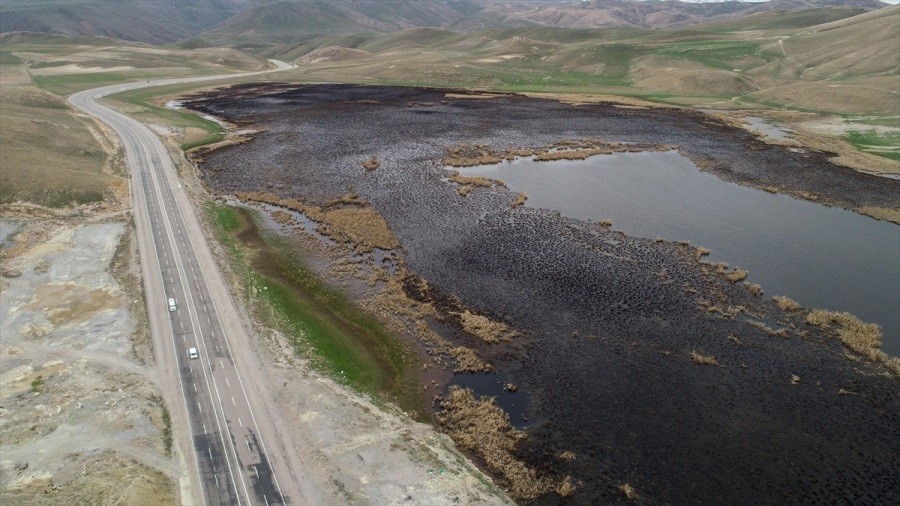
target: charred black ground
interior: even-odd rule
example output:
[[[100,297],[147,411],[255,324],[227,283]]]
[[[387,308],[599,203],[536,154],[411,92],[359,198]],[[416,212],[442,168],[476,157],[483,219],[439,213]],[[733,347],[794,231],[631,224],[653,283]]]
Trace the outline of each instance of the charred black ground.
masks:
[[[803,314],[789,315],[698,262],[693,247],[633,238],[551,212],[510,206],[516,196],[502,188],[477,188],[463,198],[457,192],[441,162],[449,148],[462,144],[484,144],[497,151],[545,146],[564,140],[599,138],[606,141],[674,145],[706,169],[733,181],[811,194],[842,207],[895,207],[900,182],[864,175],[828,162],[826,153],[800,153],[762,143],[748,133],[691,111],[623,108],[610,104],[576,106],[515,96],[486,99],[448,99],[444,90],[338,85],[265,85],[240,86],[194,98],[187,106],[262,131],[255,140],[204,154],[200,167],[207,186],[221,194],[258,191],[320,204],[353,192],[383,216],[402,245],[402,256],[409,270],[435,288],[419,298],[447,298],[507,323],[526,334],[516,343],[487,344],[452,331],[449,337],[473,348],[530,395],[528,438],[518,457],[557,476],[571,475],[579,483],[572,502],[588,504],[626,499],[618,486],[627,483],[649,502],[780,503],[814,502],[841,497],[853,502],[896,504],[900,498],[900,389],[896,378],[869,364],[849,360],[836,340],[803,323]],[[787,338],[707,309],[740,306],[783,323]],[[716,357],[719,366],[703,365],[690,359],[691,352]],[[374,156],[379,168],[367,171],[360,164]],[[551,492],[536,502],[555,503],[560,497]],[[575,459],[557,457],[569,450]]]

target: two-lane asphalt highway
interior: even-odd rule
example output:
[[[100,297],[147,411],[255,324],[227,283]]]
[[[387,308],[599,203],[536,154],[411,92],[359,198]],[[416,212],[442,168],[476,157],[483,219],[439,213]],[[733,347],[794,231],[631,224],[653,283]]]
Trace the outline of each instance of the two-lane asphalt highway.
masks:
[[[243,324],[209,250],[193,207],[178,181],[171,158],[162,143],[146,126],[97,102],[98,98],[134,88],[208,80],[217,78],[190,78],[152,81],[105,87],[78,93],[68,98],[71,104],[108,125],[119,135],[132,175],[133,206],[145,288],[157,359],[163,374],[164,391],[171,407],[179,434],[180,447],[194,450],[184,457],[197,477],[191,491],[182,498],[187,503],[226,504],[319,504],[318,489],[304,472],[301,459],[284,444],[280,432],[290,428],[277,422]],[[275,62],[279,71],[291,67],[280,62]],[[191,347],[198,351],[196,359],[189,356]],[[169,306],[168,299],[175,299],[174,311]]]

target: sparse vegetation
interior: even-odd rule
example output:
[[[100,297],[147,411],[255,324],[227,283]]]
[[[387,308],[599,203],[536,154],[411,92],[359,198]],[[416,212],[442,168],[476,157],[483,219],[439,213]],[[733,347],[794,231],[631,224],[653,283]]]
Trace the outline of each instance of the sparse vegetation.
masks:
[[[757,297],[763,295],[764,291],[760,284],[754,283],[745,283],[746,289],[753,295]]]
[[[351,244],[363,251],[368,251],[374,248],[389,250],[397,248],[399,243],[384,219],[376,212],[354,195],[348,195],[325,206],[318,206],[302,202],[296,199],[285,199],[271,193],[255,192],[240,192],[235,195],[245,201],[266,203],[303,213],[310,219],[318,223],[320,232],[339,242]]]
[[[690,356],[691,360],[698,364],[714,366],[718,366],[719,364],[717,358],[711,355],[705,355],[695,351],[691,351]]]
[[[623,484],[618,486],[618,490],[630,501],[637,501],[639,498],[639,496],[635,489],[628,483]]]
[[[566,476],[561,483],[557,486],[556,491],[559,496],[564,498],[568,498],[573,496],[577,490],[577,486],[575,482],[571,476]]]
[[[35,393],[39,393],[43,391],[45,385],[45,381],[43,375],[39,375],[31,382],[30,387],[31,392]]]
[[[512,329],[504,323],[493,320],[485,316],[473,313],[469,310],[465,310],[460,313],[455,314],[464,330],[488,343],[497,343],[503,341],[508,341],[519,336],[518,332]]]
[[[170,414],[161,396],[153,394],[150,399],[159,407],[161,420],[163,425],[162,429],[162,433],[164,450],[164,454],[169,457],[172,455],[173,441],[172,423]]]
[[[293,220],[292,216],[288,212],[279,209],[272,212],[271,215],[274,221],[281,224],[287,224],[292,222]]]
[[[725,278],[733,283],[736,283],[744,280],[747,278],[748,272],[741,269],[735,266],[731,272],[724,274]]]
[[[455,171],[449,178],[450,181],[464,186],[477,187],[484,187],[488,188],[494,185],[501,186],[505,186],[504,182],[500,180],[486,178],[478,176],[464,176]]]
[[[748,272],[736,267],[730,270],[728,264],[724,262],[717,263],[712,263],[708,265],[716,271],[720,275],[730,282],[735,283],[745,280],[748,274]]]
[[[557,455],[559,459],[564,461],[569,462],[575,459],[576,455],[573,451],[569,450],[565,451],[561,452]]]
[[[865,206],[856,210],[860,213],[877,219],[889,221],[895,223],[900,224],[900,209],[895,209],[880,207]]]
[[[448,149],[448,154],[444,160],[444,164],[453,167],[470,167],[479,165],[494,164],[500,163],[505,158],[491,150],[485,145],[474,145],[464,144]],[[471,184],[469,183],[459,183],[462,184]],[[480,180],[485,178],[476,178]],[[485,186],[491,186],[490,183]]]
[[[789,312],[793,312],[797,311],[802,308],[799,303],[788,297],[779,295],[774,297],[773,298],[779,308],[784,311]]]
[[[491,371],[492,367],[486,363],[470,348],[463,346],[459,346],[452,349],[449,353],[453,356],[457,363],[456,372],[470,372],[474,373]]]
[[[536,154],[533,160],[540,161],[575,160],[583,160],[589,157],[601,154],[609,154],[613,152],[611,149],[594,147],[595,148],[569,149],[563,149],[552,151],[547,151]]]
[[[363,168],[368,171],[374,171],[380,167],[380,163],[377,157],[373,156],[366,160],[362,164]]]
[[[888,356],[881,348],[882,340],[882,332],[880,326],[876,324],[864,322],[852,314],[845,312],[834,312],[818,309],[814,309],[808,313],[805,320],[807,324],[816,326],[835,333],[840,342],[847,348],[860,355],[883,364],[894,374],[900,376],[900,358]]]
[[[510,424],[508,416],[490,397],[476,397],[472,391],[454,386],[440,402],[439,423],[461,449],[473,453],[492,472],[501,476],[511,496],[519,500],[528,500],[533,499],[560,486],[536,469],[529,466],[515,456],[517,448],[527,437],[525,433],[516,429]]]
[[[511,207],[515,208],[524,205],[527,199],[527,193],[523,192],[520,192],[517,196],[515,200],[512,202]]]

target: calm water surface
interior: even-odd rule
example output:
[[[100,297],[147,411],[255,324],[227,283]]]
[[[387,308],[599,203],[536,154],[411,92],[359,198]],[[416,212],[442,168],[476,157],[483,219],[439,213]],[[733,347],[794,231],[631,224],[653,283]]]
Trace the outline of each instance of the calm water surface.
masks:
[[[700,170],[688,159],[673,151],[601,155],[582,161],[537,162],[528,159],[461,170],[464,174],[503,179],[513,192],[528,192],[527,206],[557,210],[566,216],[582,220],[612,219],[614,228],[633,236],[686,241],[712,249],[711,260],[722,261],[749,271],[748,281],[761,284],[767,295],[785,294],[806,306],[851,312],[864,320],[880,324],[884,331],[884,350],[894,356],[900,355],[900,226],[839,209],[729,183]]]

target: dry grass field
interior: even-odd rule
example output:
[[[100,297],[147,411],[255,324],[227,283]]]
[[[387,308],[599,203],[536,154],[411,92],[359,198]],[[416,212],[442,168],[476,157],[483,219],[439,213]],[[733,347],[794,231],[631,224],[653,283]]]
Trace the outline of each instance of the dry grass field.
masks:
[[[103,38],[41,36],[32,34],[8,34],[2,36],[0,55],[0,158],[4,162],[0,174],[0,205],[19,201],[55,208],[85,205],[108,208],[127,202],[128,185],[116,144],[100,125],[66,105],[65,97],[74,92],[102,85],[142,79],[237,72],[266,68],[265,60],[230,49],[169,50],[142,44],[130,44]],[[152,104],[128,104],[135,111],[158,123],[168,119],[183,129],[185,139],[189,138],[188,128],[195,125],[201,129],[211,123],[186,113],[169,111]]]
[[[127,196],[127,185],[117,172],[119,167],[110,160],[116,150],[94,123],[75,114],[65,103],[64,98],[53,94],[34,85],[23,62],[13,60],[12,55],[6,55],[0,69],[0,157],[3,161],[3,169],[0,173],[0,204],[21,200],[51,207],[57,207],[101,201],[114,195]]]

